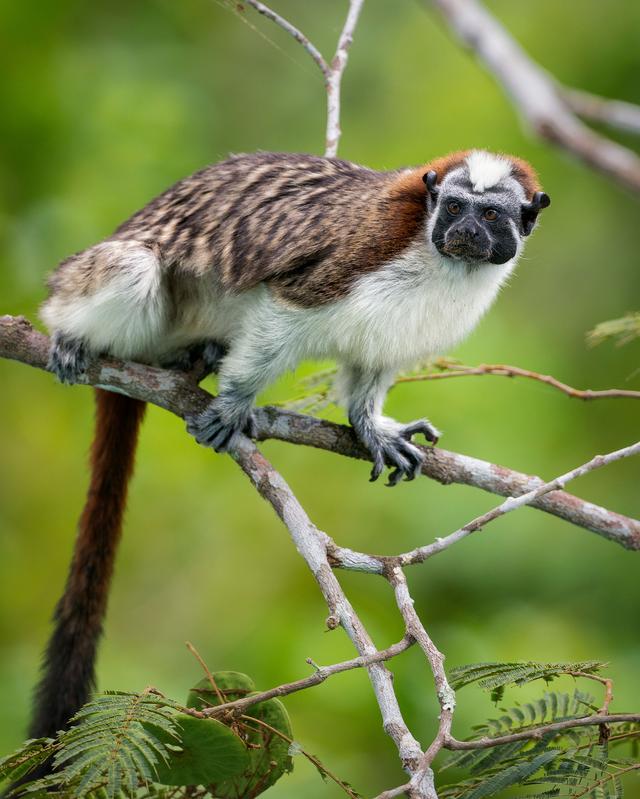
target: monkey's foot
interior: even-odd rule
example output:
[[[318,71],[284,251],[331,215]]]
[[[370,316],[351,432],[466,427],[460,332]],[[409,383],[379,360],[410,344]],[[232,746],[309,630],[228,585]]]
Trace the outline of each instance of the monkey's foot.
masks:
[[[376,481],[387,464],[392,468],[388,477],[387,486],[393,487],[403,478],[408,481],[412,480],[420,474],[424,459],[424,452],[411,442],[411,438],[414,434],[422,433],[427,440],[435,444],[440,436],[440,432],[426,420],[419,420],[406,425],[395,425],[388,429],[381,429],[376,428],[358,433],[362,442],[372,454],[374,464],[371,472],[370,481]]]
[[[408,441],[416,434],[420,433],[425,437],[427,441],[435,445],[438,441],[442,434],[440,430],[433,425],[426,419],[421,419],[400,427],[398,433],[401,437]]]
[[[84,342],[80,339],[69,336],[57,330],[53,335],[47,368],[55,374],[60,382],[70,384],[77,383],[84,374],[87,366],[87,351]]]
[[[250,409],[244,409],[240,411],[229,406],[224,397],[218,395],[201,414],[187,418],[187,431],[194,436],[199,444],[213,448],[217,452],[225,452],[232,446],[237,435],[243,433],[250,437],[254,436],[252,413]]]
[[[161,362],[162,367],[168,369],[187,372],[198,370],[198,380],[202,380],[207,376],[218,372],[222,360],[228,351],[225,345],[213,340],[208,340],[191,346],[177,352]]]

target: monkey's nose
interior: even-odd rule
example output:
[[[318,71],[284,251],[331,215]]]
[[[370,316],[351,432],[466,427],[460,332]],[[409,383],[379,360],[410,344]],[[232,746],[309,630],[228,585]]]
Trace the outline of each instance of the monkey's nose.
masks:
[[[457,225],[452,231],[455,236],[463,240],[474,240],[480,235],[480,227],[472,220],[467,221],[464,221]]]

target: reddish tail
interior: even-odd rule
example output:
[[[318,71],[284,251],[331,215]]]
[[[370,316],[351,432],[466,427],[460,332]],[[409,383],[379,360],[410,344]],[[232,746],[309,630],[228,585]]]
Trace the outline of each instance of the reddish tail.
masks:
[[[57,731],[65,728],[71,716],[88,700],[95,683],[95,659],[105,613],[116,551],[120,537],[129,481],[132,474],[138,433],[145,410],[145,403],[125,396],[96,389],[96,427],[91,453],[91,478],[87,499],[80,519],[77,539],[64,593],[56,607],[54,615],[55,629],[49,641],[44,658],[42,678],[36,690],[33,717],[29,731],[29,737],[54,737]]]

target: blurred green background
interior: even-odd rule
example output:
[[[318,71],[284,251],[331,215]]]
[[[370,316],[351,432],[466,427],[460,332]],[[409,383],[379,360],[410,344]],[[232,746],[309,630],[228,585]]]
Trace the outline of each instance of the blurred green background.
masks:
[[[268,21],[248,15],[260,34],[213,0],[21,0],[1,0],[0,312],[36,317],[46,275],[60,259],[97,241],[169,183],[230,153],[260,149],[323,152],[324,86],[306,54]],[[476,332],[452,354],[466,362],[507,362],[550,374],[579,387],[640,387],[639,345],[585,347],[584,331],[640,305],[638,200],[526,133],[495,82],[449,36],[435,13],[414,0],[369,0],[364,8],[344,83],[341,156],[379,168],[419,163],[453,149],[477,146],[517,153],[535,164],[553,201],[511,284]],[[176,418],[152,408],[145,424],[99,664],[99,687],[138,690],[151,683],[179,699],[201,675],[183,642],[191,639],[212,667],[245,670],[264,688],[308,674],[307,656],[323,664],[353,656],[344,633],[323,631],[327,611],[314,582],[278,520],[230,459],[197,447]],[[525,508],[409,574],[418,610],[450,665],[484,660],[599,658],[610,662],[615,682],[615,710],[638,710],[640,580],[637,555],[538,511]],[[86,483],[86,460],[93,414],[90,390],[58,386],[46,373],[0,360],[0,753],[22,741],[37,667],[53,606],[62,588]],[[426,414],[446,431],[442,446],[548,477],[638,438],[638,407],[631,401],[576,402],[542,385],[487,377],[402,386],[389,397],[389,412],[407,420]],[[420,481],[391,490],[367,482],[367,464],[272,441],[263,448],[298,494],[314,522],[344,545],[376,552],[403,551],[454,529],[496,502],[475,489]],[[640,4],[631,0],[517,3],[495,0],[489,6],[537,59],[563,82],[602,94],[640,102]],[[403,780],[394,747],[383,731],[366,674],[351,672],[287,700],[298,741],[366,796]],[[418,651],[410,651],[393,663],[398,693],[409,725],[425,746],[435,730],[437,710],[430,675]],[[355,574],[339,575],[380,648],[398,639],[403,630],[384,581]],[[577,494],[632,516],[640,513],[638,462],[624,462],[572,484]],[[343,0],[274,0],[274,7],[296,22],[327,55],[331,54],[348,4]],[[275,798],[339,796],[300,758],[294,772],[270,791]],[[485,694],[468,687],[461,692],[455,730],[461,736],[494,710]],[[287,377],[267,397],[284,399],[296,393],[295,377]]]

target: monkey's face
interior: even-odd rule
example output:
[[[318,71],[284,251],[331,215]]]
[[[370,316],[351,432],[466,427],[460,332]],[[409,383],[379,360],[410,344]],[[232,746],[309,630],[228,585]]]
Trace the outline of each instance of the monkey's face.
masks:
[[[551,203],[548,196],[542,192],[537,192],[531,203],[526,201],[523,188],[513,177],[506,176],[491,186],[478,191],[478,184],[473,184],[466,169],[459,169],[446,176],[441,185],[437,187],[435,173],[430,172],[425,178],[429,192],[431,217],[428,229],[431,242],[442,256],[473,265],[490,264],[504,264],[516,257],[521,249],[523,239],[533,230],[538,211]]]

